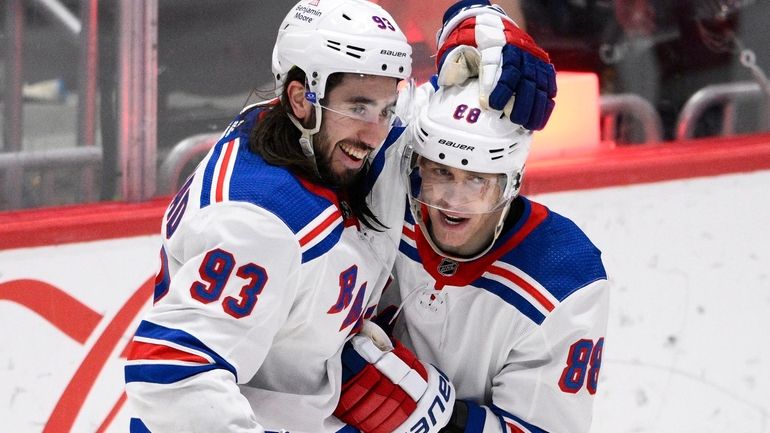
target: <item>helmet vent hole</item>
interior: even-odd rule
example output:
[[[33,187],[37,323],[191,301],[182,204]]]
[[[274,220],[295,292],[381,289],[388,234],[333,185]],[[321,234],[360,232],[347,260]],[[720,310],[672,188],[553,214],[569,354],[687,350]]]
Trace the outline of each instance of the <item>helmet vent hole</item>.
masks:
[[[361,53],[365,52],[365,49],[360,47],[356,46],[347,45],[346,47],[347,49],[346,54],[359,60],[362,56],[358,53]]]
[[[402,66],[400,66],[399,69],[399,73],[402,73],[404,71],[404,67]]]
[[[337,51],[341,51],[340,44],[341,46],[340,42],[329,40],[327,42],[327,47]]]
[[[489,152],[492,153],[498,153],[504,151],[504,149],[502,148],[498,148],[494,149],[490,149]]]
[[[386,64],[383,64],[381,68],[382,68],[383,71],[386,71],[388,67],[387,66]]]
[[[500,155],[497,155],[499,156],[495,156],[490,159],[494,160],[500,159],[504,156]]]
[[[351,19],[348,15],[344,14],[342,14],[342,17],[347,20],[350,21],[351,21]]]
[[[466,165],[468,164],[468,160],[466,159],[462,159],[461,162],[462,165]]]
[[[443,160],[444,158],[445,160],[445,154],[443,153],[439,153],[439,159]]]

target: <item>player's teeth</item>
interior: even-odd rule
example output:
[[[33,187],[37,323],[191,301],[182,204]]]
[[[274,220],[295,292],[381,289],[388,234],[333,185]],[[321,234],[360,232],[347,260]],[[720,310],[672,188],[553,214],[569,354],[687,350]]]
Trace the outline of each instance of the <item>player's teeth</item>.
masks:
[[[464,219],[465,218],[456,217],[452,217],[446,214],[445,213],[444,218],[447,223],[451,225],[456,225],[461,223]]]
[[[363,159],[367,156],[368,152],[367,151],[350,145],[346,143],[342,143],[340,146],[343,151],[350,156],[357,159]]]

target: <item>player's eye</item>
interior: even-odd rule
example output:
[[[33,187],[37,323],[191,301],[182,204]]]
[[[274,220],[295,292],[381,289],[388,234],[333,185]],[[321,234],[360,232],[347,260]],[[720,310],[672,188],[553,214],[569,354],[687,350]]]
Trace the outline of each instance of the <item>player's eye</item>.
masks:
[[[362,104],[354,104],[350,109],[350,111],[358,116],[366,116],[368,112],[368,108],[366,105]]]
[[[469,180],[470,180],[470,182],[476,185],[484,185],[487,183],[488,179],[480,176],[471,176]]]
[[[431,171],[434,176],[441,179],[442,180],[451,180],[452,177],[450,171],[445,168],[439,167],[434,167]]]

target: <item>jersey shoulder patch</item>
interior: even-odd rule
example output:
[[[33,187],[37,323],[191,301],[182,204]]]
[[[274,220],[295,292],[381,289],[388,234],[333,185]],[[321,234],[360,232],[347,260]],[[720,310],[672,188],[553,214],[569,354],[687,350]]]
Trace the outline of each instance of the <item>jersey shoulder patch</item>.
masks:
[[[573,221],[548,209],[548,215],[536,228],[513,249],[502,256],[501,261],[516,267],[529,276],[543,287],[560,303],[571,294],[595,281],[607,278],[599,250]],[[533,202],[532,205],[542,206]]]
[[[518,310],[535,323],[541,324],[550,313],[571,294],[597,280],[607,279],[599,251],[573,222],[539,204],[520,196],[525,208],[521,226],[511,230],[512,236],[506,242],[505,252],[485,267],[483,275],[471,284],[490,292]]]
[[[326,252],[337,243],[344,229],[344,220],[335,193],[327,188],[302,180],[286,168],[269,164],[259,155],[252,152],[249,147],[249,135],[264,107],[256,107],[243,113],[232,123],[228,130],[211,151],[205,165],[199,168],[203,173],[200,198],[200,208],[223,202],[239,202],[252,204],[268,211],[281,220],[297,237],[303,253],[303,262],[311,260]]]

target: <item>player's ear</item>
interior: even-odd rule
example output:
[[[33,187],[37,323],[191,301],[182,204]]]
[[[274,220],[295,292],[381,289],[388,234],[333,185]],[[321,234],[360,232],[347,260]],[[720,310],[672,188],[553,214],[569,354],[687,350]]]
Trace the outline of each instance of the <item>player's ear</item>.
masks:
[[[311,103],[305,98],[306,88],[300,81],[292,81],[287,84],[287,90],[286,88],[288,102],[292,113],[301,121],[308,119],[313,111]]]

